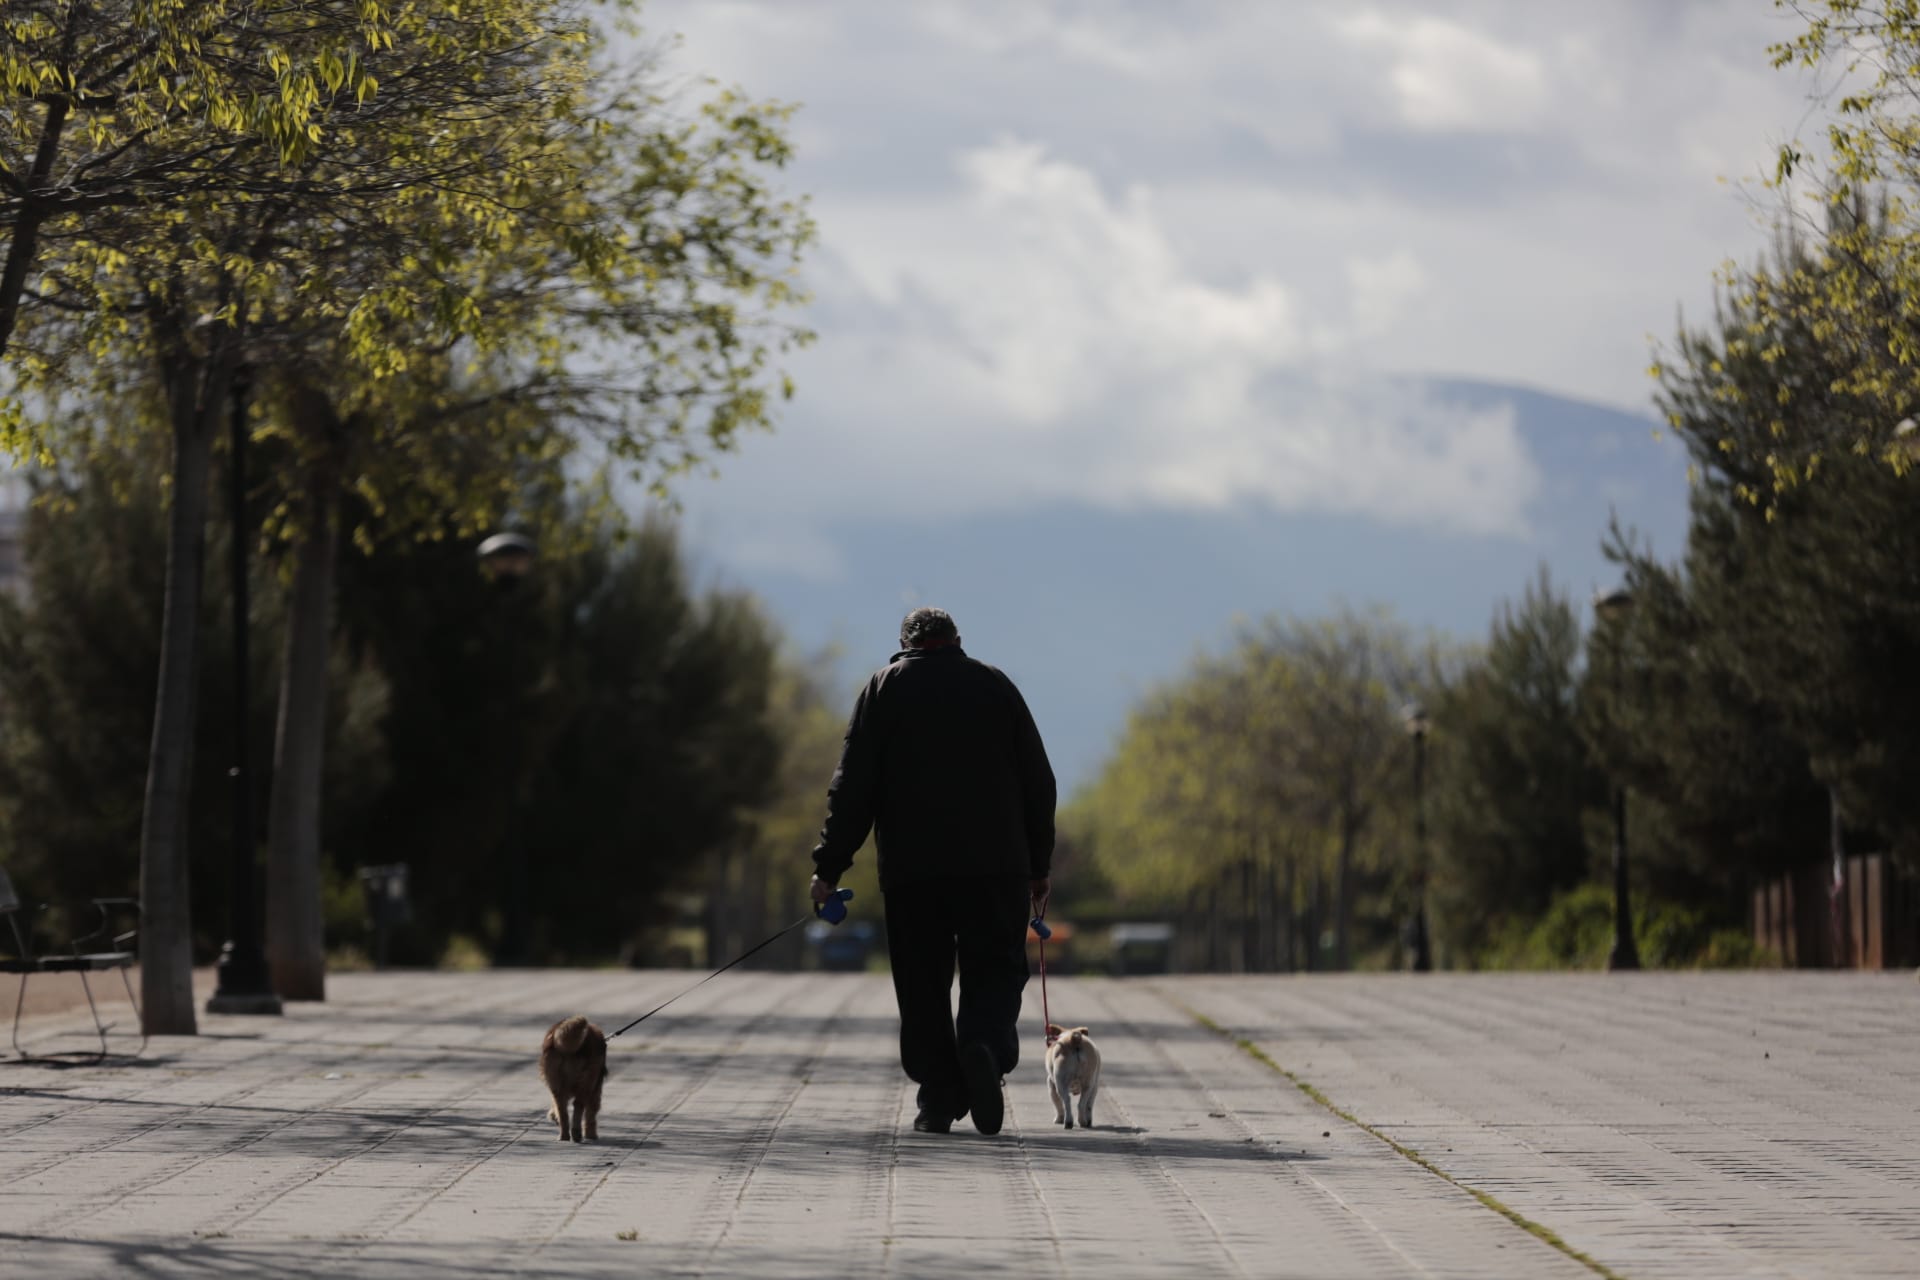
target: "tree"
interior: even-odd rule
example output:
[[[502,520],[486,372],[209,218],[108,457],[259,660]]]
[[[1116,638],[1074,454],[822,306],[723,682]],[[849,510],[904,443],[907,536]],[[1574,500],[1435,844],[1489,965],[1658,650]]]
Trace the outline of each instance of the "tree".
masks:
[[[1797,138],[1780,147],[1772,182],[1792,231],[1774,261],[1752,269],[1730,268],[1721,276],[1742,330],[1726,333],[1730,359],[1762,361],[1747,378],[1722,383],[1723,407],[1759,429],[1749,459],[1758,476],[1740,496],[1760,504],[1806,481],[1840,453],[1872,456],[1899,473],[1913,461],[1895,431],[1920,403],[1920,343],[1910,322],[1911,301],[1920,285],[1920,228],[1914,221],[1913,199],[1920,174],[1920,92],[1911,71],[1920,61],[1920,13],[1907,3],[1866,0],[1774,0],[1804,24],[1797,34],[1770,47],[1773,65],[1819,73],[1831,111],[1819,153]],[[1822,377],[1805,380],[1805,363],[1781,359],[1789,341],[1810,337],[1836,357]],[[1864,411],[1838,419],[1818,412],[1834,396]],[[1794,201],[1794,183],[1806,179],[1809,199]]]
[[[803,215],[763,196],[746,174],[750,163],[779,159],[778,112],[723,98],[712,110],[729,144],[711,149],[667,129],[631,164],[608,163],[608,182],[628,203],[609,202],[584,162],[626,156],[607,150],[635,140],[619,113],[595,123],[594,109],[638,110],[631,97],[597,102],[586,90],[596,73],[593,33],[553,0],[491,0],[478,6],[397,8],[350,59],[324,48],[315,57],[330,112],[255,185],[211,182],[177,205],[137,205],[86,221],[61,248],[39,307],[73,331],[19,361],[25,385],[57,389],[75,380],[68,352],[87,351],[102,386],[126,387],[152,362],[165,381],[175,444],[170,584],[143,854],[151,963],[143,968],[150,1030],[192,1030],[193,1014],[184,979],[176,830],[194,697],[191,630],[174,619],[197,608],[207,460],[233,381],[243,369],[261,370],[282,430],[304,446],[310,471],[275,525],[311,553],[295,558],[307,580],[295,589],[281,758],[291,791],[273,804],[281,860],[295,870],[314,866],[318,732],[334,534],[328,507],[343,486],[361,487],[378,507],[393,497],[335,456],[339,438],[392,438],[370,424],[468,430],[464,400],[486,404],[568,386],[576,420],[637,383],[556,376],[588,359],[592,339],[636,336],[657,360],[640,378],[647,431],[628,418],[605,438],[610,454],[627,462],[655,461],[657,438],[683,446],[691,407],[712,398],[705,436],[720,443],[765,416],[765,347],[735,313],[728,291],[786,301],[790,286],[752,273],[806,234]],[[454,476],[471,480],[455,530],[510,483],[497,463],[474,478],[454,465],[432,473],[442,491]],[[236,33],[234,57],[285,70],[268,24]],[[559,447],[542,420],[495,413],[494,423],[534,424],[535,438],[508,437],[505,452],[554,454]],[[667,216],[637,227],[626,215],[685,193],[695,237]],[[317,939],[306,929],[296,976],[317,988]],[[28,430],[24,445],[70,453],[91,443]],[[466,366],[479,372],[479,395],[444,396]],[[516,281],[538,304],[488,308]],[[775,227],[722,214],[777,210]],[[415,465],[433,448],[390,450]],[[313,394],[318,387],[349,389],[342,398]],[[724,385],[700,380],[720,368]]]
[[[141,842],[143,1024],[150,1033],[189,1033],[194,1030],[186,860],[182,851],[196,699],[196,643],[209,466],[214,438],[226,414],[242,412],[235,388],[254,329],[298,301],[320,307],[325,277],[306,276],[298,242],[283,236],[278,216],[303,201],[339,212],[354,197],[377,206],[512,156],[480,145],[485,111],[464,114],[462,107],[495,107],[502,64],[521,64],[522,74],[505,80],[536,92],[528,105],[571,105],[566,93],[539,90],[538,55],[543,43],[566,41],[570,30],[541,25],[551,6],[507,0],[463,10],[404,8],[403,41],[375,21],[360,32],[368,57],[384,51],[402,84],[419,88],[425,100],[396,93],[368,107],[376,82],[336,37],[358,4],[339,0],[320,22],[296,10],[265,10],[220,35],[180,31],[179,15],[210,10],[157,8],[157,31],[139,32],[131,56],[184,39],[229,71],[254,65],[284,75],[304,33],[322,33],[305,93],[340,110],[366,108],[366,120],[330,131],[309,119],[301,139],[283,138],[277,161],[297,161],[309,171],[324,164],[319,148],[353,159],[365,129],[418,133],[439,123],[446,132],[429,158],[391,146],[351,173],[342,202],[329,187],[279,175],[257,190],[231,172],[172,202],[130,197],[63,210],[77,224],[54,236],[43,192],[22,213],[48,282],[33,297],[41,342],[9,350],[21,386],[56,401],[88,378],[101,394],[136,395],[157,375],[172,436],[170,520],[160,669]],[[83,133],[93,151],[76,162],[77,174],[109,167],[135,149],[170,146],[193,155],[250,159],[258,153],[232,136],[245,127],[286,118],[252,112],[259,95],[222,97],[222,82],[198,59],[176,79],[164,59],[150,77],[102,104],[105,113]],[[42,144],[60,144],[46,128],[88,69],[74,60],[94,50],[77,33],[107,31],[123,10],[55,5],[47,12],[68,20],[12,26],[7,67],[15,121],[48,83],[57,91],[42,128]],[[15,451],[82,456],[96,433],[62,437],[54,428],[67,420],[21,421],[16,410]],[[428,277],[427,292],[456,323],[461,313]],[[31,56],[52,49],[52,64]],[[511,168],[492,175],[510,183]]]
[[[782,709],[774,630],[743,597],[695,589],[669,522],[655,518],[627,534],[576,513],[558,520],[536,577],[488,581],[465,545],[400,543],[344,560],[343,636],[333,649],[324,802],[330,817],[327,884],[334,887],[334,942],[358,940],[352,873],[367,862],[411,862],[420,925],[398,941],[402,958],[431,962],[455,933],[495,946],[501,958],[602,962],[619,956],[676,891],[699,888],[708,862],[741,847],[770,801],[779,762],[804,766],[804,732]],[[164,573],[154,554],[166,522],[159,474],[151,464],[149,456],[51,479],[29,517],[30,594],[0,604],[0,824],[22,890],[63,902],[134,887],[128,851],[138,834]],[[226,862],[232,842],[224,806],[192,805],[193,917],[206,923],[224,919],[226,876],[201,874]],[[197,800],[223,793],[229,717],[212,713],[198,721],[193,787]],[[281,628],[286,587],[264,564],[256,576],[256,636]],[[210,673],[229,663],[222,618],[203,610],[201,659]],[[254,735],[271,733],[271,700],[257,697]],[[202,926],[191,943],[203,963],[220,939]],[[224,681],[207,681],[209,713],[226,710]],[[272,687],[272,663],[262,658],[253,671],[256,694]],[[503,920],[501,904],[518,901],[525,911]],[[818,808],[818,773],[806,799]]]
[[[122,211],[178,207],[217,193],[254,192],[299,181],[282,167],[300,161],[342,116],[361,117],[377,87],[360,56],[418,31],[418,16],[380,0],[304,5],[297,10],[256,0],[12,0],[0,22],[0,226],[9,230],[4,267],[0,267],[0,355],[6,355],[44,238],[63,239],[88,222],[114,221]],[[328,193],[309,189],[307,198],[317,203]]]
[[[376,335],[383,354],[378,377],[351,375],[365,363],[339,343],[310,336],[274,369],[292,430],[279,483],[292,501],[281,528],[294,566],[273,799],[270,918],[278,922],[274,978],[283,995],[320,998],[324,958],[311,907],[318,885],[318,791],[326,653],[341,497],[351,491],[362,498],[352,537],[363,548],[387,536],[467,537],[500,516],[504,499],[528,465],[580,467],[576,452],[656,486],[769,419],[768,358],[805,334],[771,320],[770,312],[795,298],[788,273],[812,230],[801,208],[774,192],[765,175],[786,161],[785,110],[722,93],[687,121],[632,82],[619,79],[538,133],[541,154],[565,163],[528,181],[514,234],[484,247],[425,246],[409,220],[369,216],[359,235],[329,242],[324,264],[347,280],[403,280],[411,262],[431,259],[437,275],[464,280],[477,322],[465,373],[455,378],[445,357],[415,361],[409,329],[423,318],[386,303],[394,327]]]
[[[343,561],[342,620],[358,657],[385,673],[392,690],[383,727],[392,763],[392,780],[360,821],[336,825],[333,847],[343,873],[357,861],[411,863],[422,937],[438,943],[457,933],[479,940],[502,962],[604,961],[641,932],[671,890],[692,887],[702,860],[734,849],[745,836],[745,816],[766,801],[780,744],[770,714],[778,636],[747,600],[723,593],[693,591],[671,525],[652,520],[622,539],[606,523],[575,515],[554,537],[535,574],[488,581],[465,545],[399,542]]]
[[[1103,863],[1125,896],[1148,899],[1177,899],[1205,889],[1227,867],[1235,829],[1245,829],[1260,798],[1251,787],[1266,758],[1249,739],[1259,713],[1244,695],[1252,691],[1248,674],[1232,662],[1198,662],[1186,678],[1151,695],[1131,715],[1126,732],[1084,804]]]
[[[1399,710],[1420,694],[1423,671],[1406,631],[1384,616],[1368,617],[1345,612],[1330,620],[1312,624],[1268,625],[1263,644],[1288,658],[1298,673],[1296,711],[1290,725],[1301,740],[1296,771],[1333,840],[1334,966],[1351,968],[1357,865],[1381,809],[1391,807],[1402,798],[1396,783],[1406,748]]]
[[[709,868],[709,956],[737,956],[805,910],[806,851],[815,842],[823,819],[825,790],[845,729],[844,710],[828,698],[832,653],[821,653],[803,661],[786,654],[776,664],[767,704],[767,722],[777,744],[777,758],[768,769],[766,795],[744,814],[740,839],[705,859]],[[878,922],[881,907],[875,859],[862,856],[840,882],[857,894],[849,908],[852,918]],[[750,961],[754,967],[797,967],[802,938],[794,936]]]
[[[1351,965],[1363,872],[1372,871],[1389,883],[1403,843],[1393,839],[1410,798],[1402,781],[1407,756],[1399,709],[1429,675],[1406,632],[1386,618],[1345,614],[1325,622],[1274,619],[1243,629],[1230,655],[1198,660],[1183,679],[1155,693],[1138,708],[1101,776],[1072,811],[1068,827],[1090,842],[1101,867],[1124,897],[1163,901],[1277,892],[1290,921],[1301,877],[1306,879],[1310,933],[1331,917],[1336,966]],[[1391,938],[1398,911],[1390,901],[1365,914],[1368,939]]]
[[[1440,938],[1458,955],[1469,956],[1484,948],[1501,926],[1538,916],[1558,893],[1582,883],[1591,869],[1582,816],[1605,798],[1605,782],[1585,744],[1578,715],[1583,639],[1572,604],[1553,585],[1544,565],[1518,601],[1500,606],[1481,656],[1435,698],[1431,747],[1435,766],[1431,808],[1438,867],[1434,882]]]
[[[95,895],[135,893],[138,869],[127,854],[138,845],[165,574],[159,554],[167,522],[154,437],[143,453],[40,479],[38,497],[27,513],[24,547],[28,591],[18,597],[0,597],[0,812],[11,870],[23,889],[65,907]],[[327,789],[327,804],[344,817],[357,811],[384,769],[384,748],[364,711],[385,699],[384,680],[363,668],[343,673],[327,712],[339,752]],[[234,837],[223,805],[191,807],[192,919],[208,922],[225,920],[227,877],[203,873],[225,865]],[[196,725],[194,768],[187,785],[201,798],[225,795],[231,719],[226,679],[206,679],[207,713]],[[229,629],[210,607],[197,619],[204,676],[230,671]],[[254,631],[262,637],[276,629],[285,603],[271,572],[254,580]],[[267,696],[255,697],[254,736],[264,742],[272,728]],[[195,957],[209,957],[219,941],[202,926],[191,939]],[[257,696],[271,692],[271,667],[261,661],[251,674]],[[217,545],[231,535],[223,523],[214,528]]]
[[[1725,919],[1739,919],[1749,893],[1762,879],[1803,865],[1823,841],[1829,811],[1826,788],[1813,778],[1807,750],[1771,696],[1745,674],[1754,640],[1748,593],[1765,587],[1749,578],[1751,538],[1738,534],[1752,509],[1716,500],[1704,485],[1694,492],[1687,554],[1679,565],[1663,565],[1643,550],[1619,541],[1612,546],[1636,603],[1623,636],[1633,675],[1625,696],[1617,700],[1592,672],[1586,702],[1591,741],[1603,747],[1607,768],[1627,780],[1634,794],[1636,862],[1652,890],[1669,899],[1706,905]],[[1760,539],[1792,536],[1794,529],[1751,521]],[[1610,719],[1618,730],[1609,732],[1594,722]]]
[[[1767,504],[1755,504],[1750,491],[1767,466],[1760,440],[1841,438],[1882,429],[1881,391],[1852,382],[1855,350],[1833,342],[1806,312],[1772,310],[1765,301],[1737,291],[1724,300],[1713,327],[1683,332],[1662,378],[1661,404],[1695,462],[1688,555],[1680,571],[1666,571],[1629,552],[1621,556],[1659,607],[1643,623],[1650,671],[1673,688],[1685,677],[1696,692],[1687,731],[1702,737],[1691,749],[1674,746],[1674,734],[1658,735],[1676,759],[1691,761],[1702,790],[1677,802],[1696,817],[1721,809],[1724,828],[1756,872],[1776,871],[1819,850],[1826,789],[1832,788],[1850,822],[1877,833],[1903,858],[1920,853],[1920,813],[1909,780],[1920,746],[1912,712],[1920,702],[1920,609],[1913,590],[1913,565],[1920,554],[1920,524],[1913,499],[1920,475],[1884,464],[1871,452],[1833,451]],[[1784,384],[1819,390],[1760,408],[1769,391]],[[1829,256],[1804,269],[1804,279],[1839,270]]]

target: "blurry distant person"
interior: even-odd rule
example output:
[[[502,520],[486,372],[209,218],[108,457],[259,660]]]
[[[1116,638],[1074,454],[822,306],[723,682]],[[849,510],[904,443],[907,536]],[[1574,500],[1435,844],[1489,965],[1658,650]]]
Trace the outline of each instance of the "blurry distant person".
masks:
[[[1005,673],[965,655],[953,618],[942,610],[920,607],[902,621],[899,653],[869,680],[856,699],[838,767],[829,785],[827,818],[814,851],[813,901],[825,902],[871,830],[874,836],[897,1004],[903,1069],[919,1086],[915,1130],[942,1134],[969,1111],[979,1132],[994,1135],[1003,1123],[1002,1079],[1019,1061],[1017,1021],[1028,973],[1025,942],[1029,914],[1047,895],[1055,832],[1056,785],[1039,732],[1021,694]],[[961,986],[957,1019],[950,996],[957,958]]]

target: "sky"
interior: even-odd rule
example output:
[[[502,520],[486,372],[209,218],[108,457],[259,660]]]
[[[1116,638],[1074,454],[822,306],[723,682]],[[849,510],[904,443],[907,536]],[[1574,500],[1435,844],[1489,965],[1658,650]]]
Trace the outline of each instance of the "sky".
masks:
[[[1315,515],[1423,536],[1525,543],[1537,535],[1554,481],[1509,403],[1441,393],[1448,381],[1513,386],[1648,415],[1650,344],[1709,309],[1715,268],[1764,246],[1771,205],[1753,186],[1784,139],[1819,127],[1806,80],[1772,68],[1765,47],[1797,30],[1768,0],[1386,3],[751,0],[655,0],[642,11],[651,35],[679,34],[661,69],[684,84],[701,75],[798,106],[787,189],[808,195],[821,235],[804,268],[817,344],[786,362],[799,388],[772,435],[749,438],[713,479],[681,488],[689,544],[721,580],[841,593],[863,564],[852,539],[1072,510],[1099,516]],[[888,582],[830,622],[840,638],[890,629],[911,594]],[[829,623],[811,617],[795,624],[809,642]],[[1200,618],[1195,639],[1218,635],[1219,619]]]

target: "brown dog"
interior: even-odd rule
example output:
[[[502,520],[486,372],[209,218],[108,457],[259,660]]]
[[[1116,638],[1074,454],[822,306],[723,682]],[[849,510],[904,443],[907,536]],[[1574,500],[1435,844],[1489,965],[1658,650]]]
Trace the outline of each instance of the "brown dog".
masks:
[[[553,1024],[543,1039],[539,1059],[540,1073],[553,1098],[547,1119],[558,1121],[560,1141],[597,1140],[597,1117],[601,1103],[602,1088],[606,1075],[606,1039],[601,1029],[578,1014]],[[569,1128],[569,1102],[572,1108]]]

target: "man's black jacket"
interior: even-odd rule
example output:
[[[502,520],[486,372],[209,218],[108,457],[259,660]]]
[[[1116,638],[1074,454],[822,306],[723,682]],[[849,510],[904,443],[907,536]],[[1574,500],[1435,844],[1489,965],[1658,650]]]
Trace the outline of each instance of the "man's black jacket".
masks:
[[[882,887],[942,876],[1005,874],[1033,879],[1048,876],[1054,841],[1056,785],[1037,727],[1018,689],[1002,671],[969,658],[957,645],[902,651],[860,691],[849,723],[840,762],[829,786],[828,814],[813,856],[819,878],[836,884],[871,829],[874,833]]]

